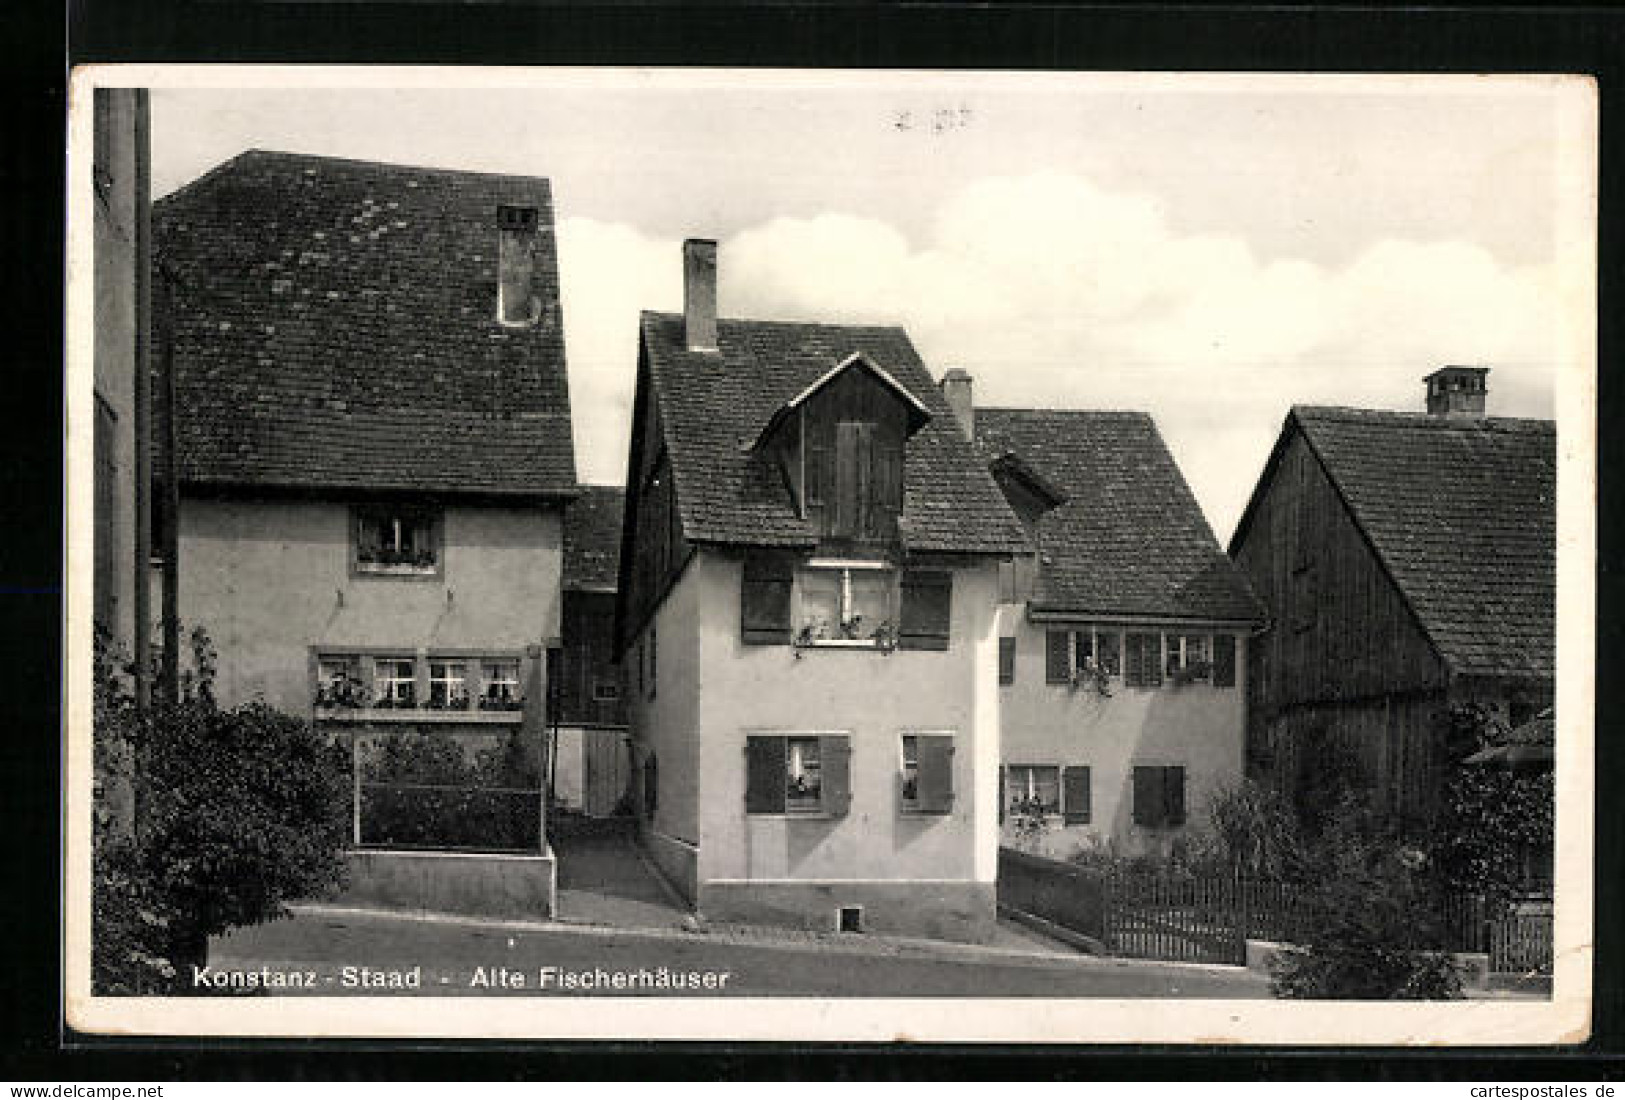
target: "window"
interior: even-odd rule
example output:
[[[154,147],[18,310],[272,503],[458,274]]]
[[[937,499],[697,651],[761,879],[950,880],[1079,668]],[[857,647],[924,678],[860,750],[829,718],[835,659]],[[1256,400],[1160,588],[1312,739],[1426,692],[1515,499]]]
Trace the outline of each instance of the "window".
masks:
[[[648,663],[648,695],[651,699],[655,697],[657,688],[657,660],[658,652],[657,631],[655,626],[651,624],[648,636],[648,644],[646,648]]]
[[[381,708],[411,709],[416,706],[415,661],[411,658],[390,658],[377,658],[374,663],[374,706]]]
[[[468,664],[463,661],[432,660],[430,664],[429,707],[435,709],[467,710],[470,700],[467,680]]]
[[[439,563],[438,524],[434,515],[426,510],[398,507],[367,507],[355,509],[355,567],[357,572],[391,575],[423,575],[436,573]]]
[[[902,737],[901,801],[903,810],[909,813],[943,815],[951,812],[954,799],[953,764],[954,745],[952,734],[909,734]]]
[[[483,688],[479,704],[481,710],[516,710],[522,706],[523,700],[519,684],[519,661],[515,659],[496,659],[481,662],[481,677]]]
[[[999,671],[998,680],[1001,685],[1014,684],[1015,676],[1016,637],[999,637]]]
[[[1046,637],[1046,682],[1053,684],[1073,684],[1078,673],[1097,668],[1108,677],[1121,675],[1119,635],[1115,628],[1100,626],[1089,626],[1073,630],[1049,630]]]
[[[1165,638],[1166,670],[1169,677],[1185,681],[1205,681],[1210,677],[1210,667],[1207,660],[1207,635],[1190,635],[1168,634]]]
[[[1140,633],[1130,632],[1125,635],[1124,646],[1124,683],[1131,687],[1159,687],[1162,681],[1161,660],[1161,635],[1156,633]]]
[[[1150,827],[1178,826],[1185,824],[1185,770],[1183,766],[1136,766],[1133,770],[1133,820],[1135,824]]]
[[[611,680],[596,680],[593,685],[592,697],[595,702],[615,702],[619,700],[620,696],[619,684]]]
[[[350,655],[330,655],[318,657],[318,663],[315,705],[320,708],[359,707],[366,705],[365,688],[360,676],[358,659]]]
[[[1236,640],[1234,635],[1226,633],[1214,635],[1213,642],[1213,683],[1215,687],[1227,688],[1236,686]]]
[[[1060,768],[1056,766],[1016,765],[1005,768],[1005,803],[1011,813],[1052,815],[1061,813],[1060,790]]]
[[[891,569],[860,567],[805,568],[798,574],[799,604],[797,643],[804,644],[874,643],[893,632],[892,598],[896,575]]]
[[[845,816],[850,804],[848,737],[841,735],[753,735],[746,738],[746,810],[747,814]]]
[[[818,738],[791,738],[786,741],[787,757],[785,799],[787,813],[819,812],[822,807],[822,773],[820,757],[820,744]]]

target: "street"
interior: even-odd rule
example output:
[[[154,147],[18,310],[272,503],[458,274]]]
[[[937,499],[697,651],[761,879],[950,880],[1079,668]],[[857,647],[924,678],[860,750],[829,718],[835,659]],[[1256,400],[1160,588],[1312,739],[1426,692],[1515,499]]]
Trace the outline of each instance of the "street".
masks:
[[[1267,978],[1236,968],[1140,962],[1015,948],[983,948],[876,937],[622,929],[432,918],[312,907],[287,920],[238,931],[212,942],[208,971],[197,976],[198,985],[301,995],[574,995],[904,997],[926,996],[1268,998]]]

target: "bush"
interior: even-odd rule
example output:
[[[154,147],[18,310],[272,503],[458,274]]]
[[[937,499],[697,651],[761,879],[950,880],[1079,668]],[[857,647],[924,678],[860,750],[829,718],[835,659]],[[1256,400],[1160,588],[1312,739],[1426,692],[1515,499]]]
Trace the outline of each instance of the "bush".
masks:
[[[207,937],[286,914],[286,901],[316,895],[341,882],[350,796],[347,754],[304,723],[257,702],[231,709],[218,709],[209,688],[212,653],[204,636],[194,633],[196,668],[183,699],[172,705],[153,704],[144,715],[136,710],[125,678],[107,660],[99,661],[95,730],[97,781],[94,870],[93,984],[99,993],[189,991],[184,968],[205,961]],[[119,790],[129,790],[129,811],[124,810]]]
[[[1225,875],[1254,879],[1289,880],[1299,877],[1304,862],[1303,841],[1290,803],[1274,789],[1245,778],[1237,786],[1217,792],[1208,803],[1209,831],[1205,834],[1200,862]]]
[[[1278,956],[1272,968],[1272,988],[1277,997],[1312,999],[1450,999],[1462,996],[1461,971],[1448,948],[1443,898],[1424,852],[1406,847],[1356,800],[1348,797],[1323,819],[1323,828],[1310,855],[1319,872],[1303,887],[1304,923],[1298,942]]]

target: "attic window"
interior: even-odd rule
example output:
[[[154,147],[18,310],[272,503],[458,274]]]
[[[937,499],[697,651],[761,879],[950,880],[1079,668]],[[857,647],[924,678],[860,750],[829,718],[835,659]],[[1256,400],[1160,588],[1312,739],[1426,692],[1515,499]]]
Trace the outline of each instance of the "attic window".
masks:
[[[439,520],[435,513],[426,509],[389,506],[358,507],[354,514],[354,568],[356,573],[391,576],[432,576],[438,573],[440,561]]]

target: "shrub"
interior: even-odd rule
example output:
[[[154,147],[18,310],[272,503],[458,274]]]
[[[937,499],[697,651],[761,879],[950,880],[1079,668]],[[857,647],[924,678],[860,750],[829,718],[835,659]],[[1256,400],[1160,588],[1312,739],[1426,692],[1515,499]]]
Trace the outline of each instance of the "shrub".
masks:
[[[1237,786],[1216,792],[1208,806],[1209,830],[1205,835],[1202,862],[1225,874],[1253,879],[1292,879],[1299,876],[1303,862],[1303,841],[1290,804],[1276,790],[1244,778]]]
[[[287,900],[316,895],[340,882],[349,798],[347,755],[308,725],[257,702],[229,710],[216,707],[211,690],[212,650],[202,633],[194,633],[194,671],[182,698],[173,705],[155,704],[140,714],[129,694],[127,679],[110,659],[99,660],[95,725],[97,783],[95,812],[93,982],[99,993],[189,991],[180,970],[205,960],[207,937],[285,914]],[[119,792],[128,789],[128,812]]]
[[[1310,856],[1318,872],[1303,888],[1304,924],[1298,942],[1278,956],[1272,968],[1272,989],[1278,997],[1314,999],[1448,999],[1462,996],[1461,971],[1448,949],[1442,899],[1425,853],[1405,846],[1355,798],[1345,798],[1323,821],[1323,827]]]

